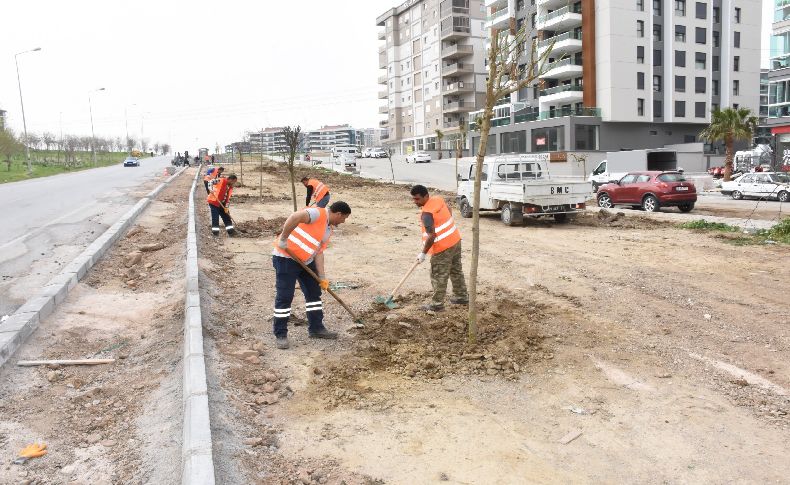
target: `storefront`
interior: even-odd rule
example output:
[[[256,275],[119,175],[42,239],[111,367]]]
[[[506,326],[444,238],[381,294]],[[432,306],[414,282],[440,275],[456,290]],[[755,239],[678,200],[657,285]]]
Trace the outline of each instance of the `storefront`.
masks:
[[[783,126],[775,126],[771,127],[771,133],[775,139],[775,150],[777,161],[781,160],[781,165],[786,165],[790,164],[790,125]]]

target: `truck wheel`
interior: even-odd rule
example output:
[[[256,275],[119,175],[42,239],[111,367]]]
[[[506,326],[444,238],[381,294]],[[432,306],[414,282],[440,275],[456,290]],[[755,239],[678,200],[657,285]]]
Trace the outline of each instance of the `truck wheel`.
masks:
[[[555,222],[560,223],[565,223],[569,222],[568,214],[555,214],[553,215]]]
[[[507,204],[502,207],[501,212],[501,219],[504,224],[508,226],[515,226],[523,224],[523,213],[520,207],[515,207],[510,204]]]
[[[660,204],[658,200],[655,196],[651,195],[647,195],[643,200],[642,204],[642,208],[647,212],[658,212],[660,209]]]
[[[460,213],[463,218],[472,218],[473,214],[472,208],[467,199],[465,197],[461,199],[459,205]]]

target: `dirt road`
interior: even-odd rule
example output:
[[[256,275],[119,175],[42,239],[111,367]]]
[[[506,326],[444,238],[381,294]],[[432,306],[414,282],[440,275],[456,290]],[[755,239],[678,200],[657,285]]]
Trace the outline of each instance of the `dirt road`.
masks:
[[[353,206],[351,219],[337,230],[327,257],[328,277],[346,287],[339,292],[365,319],[367,328],[357,329],[340,307],[325,296],[326,325],[343,333],[339,342],[308,341],[304,324],[302,296],[295,298],[291,351],[274,350],[271,333],[274,275],[270,260],[271,240],[291,208],[283,173],[267,168],[263,174],[247,172],[231,212],[248,237],[211,239],[204,216],[200,247],[211,351],[209,378],[220,483],[486,483],[660,483],[783,482],[790,473],[785,451],[790,443],[790,312],[782,292],[790,276],[787,246],[734,246],[711,235],[681,230],[667,223],[631,217],[607,226],[592,216],[564,226],[533,221],[523,228],[506,228],[492,215],[481,222],[481,342],[474,348],[463,346],[464,310],[456,308],[436,315],[422,315],[416,307],[429,297],[428,265],[420,267],[404,287],[401,308],[390,312],[372,305],[373,296],[386,293],[419,251],[418,218],[406,189],[335,174],[318,174],[330,187],[333,200],[345,200]],[[471,241],[470,221],[458,218],[467,265]],[[258,175],[263,175],[263,198],[258,197]]]

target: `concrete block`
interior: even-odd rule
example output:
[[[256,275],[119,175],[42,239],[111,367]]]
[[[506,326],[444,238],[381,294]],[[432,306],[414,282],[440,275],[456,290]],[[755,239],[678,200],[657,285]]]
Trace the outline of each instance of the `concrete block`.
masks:
[[[40,296],[33,297],[29,300],[17,310],[17,313],[37,313],[39,321],[43,320],[53,312],[55,305],[53,296],[38,295]]]
[[[207,395],[207,385],[204,355],[191,355],[185,361],[185,369],[186,371],[183,384],[185,397],[197,395]]]
[[[202,451],[210,451],[212,446],[211,441],[210,418],[208,399],[207,395],[193,395],[186,399],[185,406],[188,416],[184,424],[184,437],[183,450],[185,454],[191,454]]]
[[[186,288],[188,292],[194,292],[199,291],[199,283],[197,275],[194,274],[194,270],[190,273],[189,269],[187,269],[187,275],[188,275]]]
[[[189,328],[202,331],[202,314],[199,304],[196,306],[186,306],[185,323],[185,328]]]
[[[206,453],[187,456],[184,460],[184,464],[182,478],[182,485],[215,485],[214,469],[213,462],[213,457],[211,453]]]
[[[68,281],[58,283],[44,286],[41,291],[41,295],[54,297],[54,304],[57,305],[61,303],[65,299],[68,294],[69,290],[69,285]]]
[[[202,328],[187,327],[185,331],[185,339],[184,348],[186,356],[197,355],[203,356],[203,345]]]
[[[193,307],[200,307],[200,297],[198,292],[187,292],[186,299],[186,308]],[[186,317],[189,319],[189,316]]]
[[[91,257],[84,252],[79,255],[67,265],[64,268],[62,272],[72,273],[76,274],[78,280],[85,276],[85,275],[92,265]]]
[[[39,322],[37,313],[33,312],[19,313],[18,312],[13,314],[4,322],[0,326],[0,333],[16,333],[28,326],[36,327]]]

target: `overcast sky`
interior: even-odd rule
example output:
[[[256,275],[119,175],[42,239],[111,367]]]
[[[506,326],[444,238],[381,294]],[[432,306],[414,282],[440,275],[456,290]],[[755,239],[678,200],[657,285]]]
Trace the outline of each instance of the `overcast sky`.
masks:
[[[22,124],[13,54],[39,46],[43,51],[18,56],[29,131],[59,133],[61,112],[64,133],[90,135],[88,92],[103,86],[107,91],[92,94],[96,136],[124,136],[127,110],[129,135],[139,138],[142,129],[151,142],[170,142],[174,151],[195,150],[200,146],[213,147],[238,140],[245,130],[284,124],[299,124],[308,129],[327,124],[350,123],[359,128],[376,126],[378,119],[378,47],[376,17],[402,1],[366,0],[341,1],[138,0],[127,2],[100,0],[0,0],[0,18],[4,19],[0,49],[0,109],[8,110],[11,127],[21,132]],[[769,20],[764,20],[763,59],[767,59]],[[772,0],[764,0],[764,15],[770,15]]]

